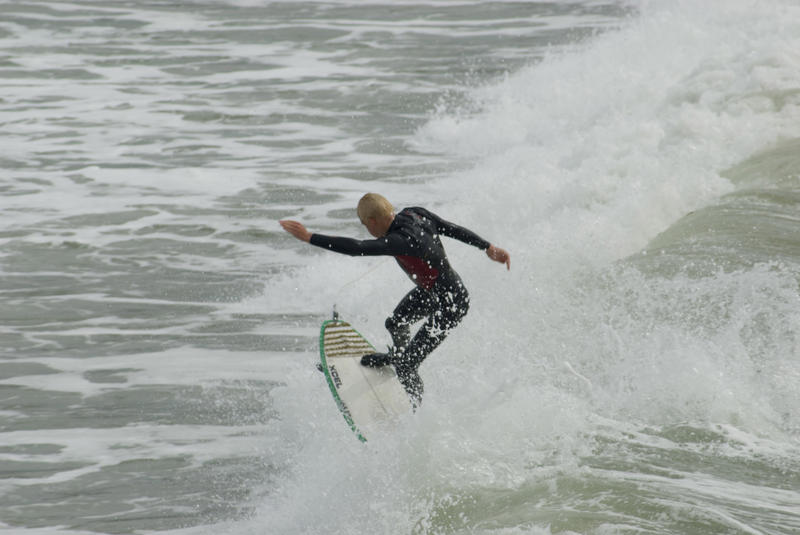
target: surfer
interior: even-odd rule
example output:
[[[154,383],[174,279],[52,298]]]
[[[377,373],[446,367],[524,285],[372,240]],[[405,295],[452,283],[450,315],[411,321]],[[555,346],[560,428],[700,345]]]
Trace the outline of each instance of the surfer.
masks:
[[[359,201],[357,211],[360,221],[375,239],[362,240],[311,233],[299,221],[281,220],[280,225],[296,238],[322,248],[353,256],[393,256],[401,267],[416,285],[400,302],[385,323],[393,342],[388,353],[377,353],[366,355],[361,359],[361,365],[373,367],[393,365],[400,381],[416,405],[420,403],[423,390],[423,384],[418,373],[420,364],[445,338],[451,329],[457,325],[467,313],[469,306],[469,295],[460,277],[451,267],[440,239],[441,234],[485,250],[488,257],[510,268],[510,256],[508,252],[491,244],[470,230],[444,220],[426,209],[419,207],[406,208],[397,213],[387,199],[376,193],[367,193]],[[411,339],[410,326],[423,318],[427,319]]]

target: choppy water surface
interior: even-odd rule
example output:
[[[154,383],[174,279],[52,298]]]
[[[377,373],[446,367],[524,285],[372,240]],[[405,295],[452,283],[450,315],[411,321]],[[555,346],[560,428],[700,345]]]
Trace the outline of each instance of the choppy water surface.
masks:
[[[798,293],[800,196],[800,12],[793,2],[495,2],[339,2],[194,1],[182,2],[0,2],[0,529],[18,533],[575,533],[788,534],[800,531],[800,297]],[[512,252],[509,274],[466,245],[448,241],[448,252],[473,294],[469,318],[423,366],[426,404],[397,429],[363,445],[352,437],[314,367],[318,326],[333,304],[379,346],[387,342],[382,320],[409,287],[391,259],[351,259],[310,249],[281,232],[276,220],[293,216],[315,230],[365,237],[352,208],[364,190],[383,192],[399,206],[421,203]]]

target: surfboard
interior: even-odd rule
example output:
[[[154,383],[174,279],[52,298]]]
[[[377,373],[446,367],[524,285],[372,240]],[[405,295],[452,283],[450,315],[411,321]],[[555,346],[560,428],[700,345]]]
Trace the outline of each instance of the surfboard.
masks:
[[[332,395],[345,420],[360,440],[366,442],[366,436],[378,426],[395,421],[401,416],[412,411],[411,403],[392,366],[373,368],[362,366],[359,361],[363,355],[375,352],[375,348],[357,331],[348,323],[341,320],[334,313],[334,319],[325,321],[322,325],[320,335],[320,367],[325,376]]]

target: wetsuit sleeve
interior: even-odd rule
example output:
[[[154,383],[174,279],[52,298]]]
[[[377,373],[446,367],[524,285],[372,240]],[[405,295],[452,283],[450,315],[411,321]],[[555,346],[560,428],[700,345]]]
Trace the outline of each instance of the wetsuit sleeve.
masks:
[[[350,238],[329,236],[315,233],[311,235],[310,244],[339,253],[354,256],[380,256],[384,255],[391,256],[402,254],[407,254],[407,247],[402,241],[391,235],[383,238],[367,240],[358,240]]]
[[[482,250],[488,249],[491,244],[486,240],[482,238],[470,230],[463,227],[447,221],[427,210],[420,208],[414,208],[420,213],[434,222],[439,233],[446,236],[476,247]]]

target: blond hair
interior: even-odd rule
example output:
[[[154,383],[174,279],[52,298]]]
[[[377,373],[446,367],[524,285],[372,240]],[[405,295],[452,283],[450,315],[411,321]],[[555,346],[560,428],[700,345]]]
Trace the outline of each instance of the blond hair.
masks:
[[[385,217],[390,216],[394,213],[394,208],[388,200],[380,194],[374,193],[366,193],[360,200],[357,207],[357,214],[362,223],[371,218],[378,220]]]

